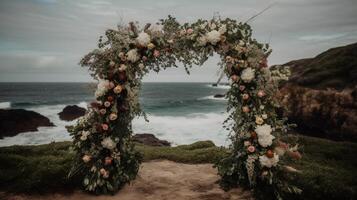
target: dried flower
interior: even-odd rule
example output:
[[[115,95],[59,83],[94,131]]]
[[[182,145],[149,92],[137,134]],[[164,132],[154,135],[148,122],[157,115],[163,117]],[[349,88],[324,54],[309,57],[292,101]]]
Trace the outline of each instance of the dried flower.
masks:
[[[109,119],[112,121],[116,120],[117,118],[117,114],[116,113],[112,113],[109,115]]]
[[[121,93],[122,89],[122,86],[121,85],[117,85],[113,90],[115,94],[117,94]]]
[[[255,119],[256,124],[261,125],[265,122],[264,121],[261,117],[257,116],[256,117],[256,121]]]

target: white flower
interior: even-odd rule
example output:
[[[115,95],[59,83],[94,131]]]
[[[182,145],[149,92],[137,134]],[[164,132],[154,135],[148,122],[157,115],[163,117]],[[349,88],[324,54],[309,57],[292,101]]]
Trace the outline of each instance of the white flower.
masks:
[[[137,38],[136,39],[139,44],[143,46],[147,46],[147,44],[149,44],[151,40],[149,35],[147,33],[143,32],[142,32],[140,33],[139,33]]]
[[[269,118],[268,117],[268,115],[266,114],[262,114],[262,118],[265,119]]]
[[[272,158],[268,158],[266,155],[260,156],[259,157],[260,164],[263,166],[270,168],[274,166],[276,166],[279,161],[279,157],[278,155],[274,153],[274,156]]]
[[[248,83],[252,81],[255,77],[255,70],[249,67],[249,68],[244,69],[241,74],[241,78],[244,82]]]
[[[142,63],[140,63],[139,66],[140,70],[143,70],[145,67],[146,66]]]
[[[163,26],[162,25],[154,24],[155,25],[151,25],[149,29],[151,32],[160,33],[162,32],[163,28]]]
[[[258,143],[263,147],[267,147],[271,145],[272,145],[273,139],[275,138],[274,136],[270,134],[271,135],[260,137],[258,135]]]
[[[218,30],[220,34],[224,34],[227,30],[226,25],[224,24],[218,29],[220,30]]]
[[[134,63],[140,59],[139,56],[139,55],[136,49],[131,49],[131,50],[127,52],[127,59],[133,63]]]
[[[207,37],[206,36],[202,36],[198,38],[198,42],[199,46],[205,46],[207,43]]]
[[[108,90],[110,86],[110,82],[107,80],[100,79],[98,85],[97,84],[97,89],[95,93],[95,97],[97,98],[102,96],[105,95],[105,94]]]
[[[83,141],[87,140],[87,138],[90,134],[90,132],[88,131],[83,131],[82,130],[80,139]]]
[[[216,30],[215,30],[208,32],[206,35],[207,41],[214,45],[221,40],[221,34]]]
[[[105,148],[110,149],[110,150],[115,148],[116,144],[115,143],[111,138],[107,137],[108,138],[103,139],[101,143],[101,145]]]
[[[272,134],[271,136],[272,129],[270,125],[266,124],[263,125],[259,126],[258,125],[255,129],[256,134],[257,132],[258,138],[258,142],[262,147],[266,147],[272,145],[273,139],[275,138]]]

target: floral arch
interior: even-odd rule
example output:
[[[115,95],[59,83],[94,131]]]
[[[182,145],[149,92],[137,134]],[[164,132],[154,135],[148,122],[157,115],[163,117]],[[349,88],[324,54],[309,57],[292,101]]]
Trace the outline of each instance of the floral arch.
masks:
[[[283,166],[282,154],[289,150],[286,144],[279,140],[280,135],[286,132],[287,126],[284,119],[279,118],[276,112],[278,104],[273,97],[276,90],[276,78],[282,75],[272,76],[267,66],[267,58],[271,51],[267,45],[259,43],[251,37],[252,33],[251,27],[245,23],[240,23],[229,18],[225,19],[199,20],[191,24],[187,23],[180,25],[174,17],[169,17],[152,26],[148,23],[144,28],[139,28],[138,24],[131,23],[127,26],[120,26],[115,30],[107,30],[104,37],[100,37],[97,49],[89,53],[81,60],[80,65],[89,67],[92,76],[99,81],[95,94],[97,102],[92,103],[86,115],[79,120],[77,124],[69,129],[74,140],[73,144],[76,155],[71,174],[77,173],[82,175],[85,190],[97,193],[112,193],[120,189],[123,185],[136,177],[140,163],[140,156],[134,149],[131,139],[132,130],[131,123],[134,116],[145,115],[140,108],[138,97],[142,77],[151,70],[157,72],[168,67],[177,67],[178,62],[183,64],[187,72],[192,65],[201,65],[215,52],[219,55],[221,60],[218,64],[231,81],[231,88],[227,94],[228,102],[227,112],[230,114],[224,125],[231,130],[230,138],[232,142],[229,148],[229,155],[216,165],[219,174],[222,178],[221,185],[225,188],[241,185],[253,189],[258,194],[268,190],[277,198],[283,191],[297,191],[297,189],[285,183],[280,177]]]

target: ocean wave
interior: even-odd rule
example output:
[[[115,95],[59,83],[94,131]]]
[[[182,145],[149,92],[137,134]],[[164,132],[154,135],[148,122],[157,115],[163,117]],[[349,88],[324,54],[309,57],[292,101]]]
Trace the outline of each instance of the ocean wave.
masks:
[[[206,85],[211,88],[223,89],[227,90],[230,89],[231,86],[229,85],[225,85],[219,84],[216,86],[214,86],[211,84]]]
[[[188,144],[199,141],[206,140],[211,140],[217,145],[221,145],[226,146],[229,144],[227,140],[228,136],[228,131],[223,128],[223,122],[228,115],[225,113],[195,113],[190,115],[182,116],[167,116],[149,115],[148,118],[149,122],[146,122],[143,118],[138,118],[134,119],[133,124],[133,129],[134,133],[150,133],[155,134],[158,138],[167,140],[176,145],[184,144]]]
[[[79,103],[78,102],[77,106],[87,109],[88,107],[88,103],[84,101]]]
[[[11,102],[0,102],[0,109],[6,109],[11,108]]]
[[[217,145],[227,146],[230,143],[227,141],[228,135],[228,131],[223,128],[222,124],[228,115],[226,113],[218,112],[216,113],[197,113],[181,116],[172,116],[148,115],[149,122],[147,122],[142,118],[135,118],[133,122],[133,129],[134,133],[151,133],[157,136],[158,138],[170,141],[173,145],[188,144],[198,141],[207,140],[212,140]],[[69,122],[60,120],[58,114],[67,105],[61,104],[59,105],[51,105],[31,107],[27,108],[27,110],[31,110],[39,113],[49,118],[55,125],[55,127],[39,127],[39,130],[35,132],[31,132],[21,133],[13,137],[5,137],[4,139],[0,139],[0,146],[23,145],[33,145],[44,144],[52,142],[66,141],[70,141],[71,137],[64,126],[76,124],[76,120]],[[84,106],[84,102],[80,102],[76,105],[80,105]]]
[[[203,97],[197,99],[199,100],[214,100],[223,101],[227,101],[227,99],[223,97],[224,98],[217,98],[213,96],[215,95],[210,95],[208,96]]]

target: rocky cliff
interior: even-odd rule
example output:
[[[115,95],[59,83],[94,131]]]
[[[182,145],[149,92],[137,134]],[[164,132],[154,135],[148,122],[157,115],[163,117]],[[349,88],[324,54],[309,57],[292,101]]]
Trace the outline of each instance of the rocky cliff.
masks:
[[[290,110],[284,114],[288,116],[290,121],[296,123],[301,132],[311,135],[331,138],[336,139],[357,141],[357,43],[341,47],[331,49],[313,58],[304,59],[292,61],[285,64],[282,66],[290,66],[292,73],[290,80],[282,85],[280,91],[283,104]]]

